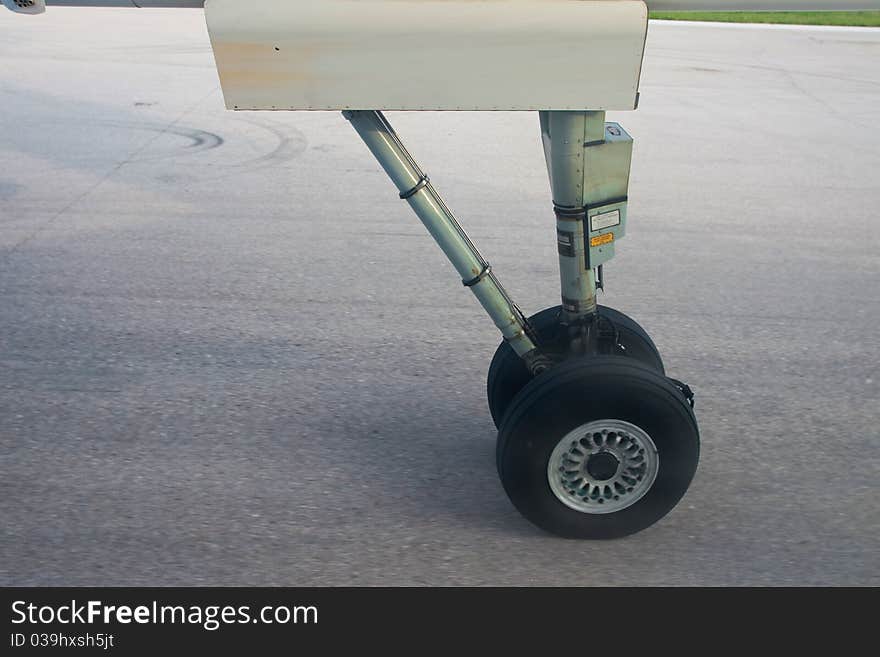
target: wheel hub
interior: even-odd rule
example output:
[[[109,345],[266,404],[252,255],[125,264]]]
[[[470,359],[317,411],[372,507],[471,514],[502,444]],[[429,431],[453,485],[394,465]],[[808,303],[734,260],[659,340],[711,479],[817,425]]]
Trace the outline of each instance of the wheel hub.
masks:
[[[628,508],[644,496],[652,486],[659,469],[659,454],[653,441],[645,431],[633,424],[619,420],[605,419],[584,424],[565,435],[551,453],[547,470],[550,487],[556,497],[567,506],[581,512],[595,514],[608,514]]]
[[[613,478],[616,474],[619,468],[620,462],[614,454],[608,451],[601,451],[590,455],[586,462],[586,471],[592,478],[598,481],[606,481]]]

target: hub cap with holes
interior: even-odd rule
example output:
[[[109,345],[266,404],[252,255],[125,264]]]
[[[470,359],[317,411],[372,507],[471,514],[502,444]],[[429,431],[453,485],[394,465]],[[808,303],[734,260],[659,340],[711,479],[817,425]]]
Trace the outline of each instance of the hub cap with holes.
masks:
[[[651,487],[659,471],[659,456],[656,446],[648,434],[638,427],[625,421],[606,419],[584,424],[565,435],[556,446],[549,459],[547,471],[550,488],[557,498],[568,507],[584,513],[597,514],[613,513],[629,507],[643,497]]]

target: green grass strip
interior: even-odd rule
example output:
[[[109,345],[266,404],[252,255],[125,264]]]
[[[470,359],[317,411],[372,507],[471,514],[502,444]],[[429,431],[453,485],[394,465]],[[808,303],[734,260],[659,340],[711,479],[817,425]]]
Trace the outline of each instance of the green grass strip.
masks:
[[[851,12],[840,11],[836,12],[651,12],[650,17],[655,19],[674,20],[747,23],[765,23],[784,24],[880,27],[880,11],[857,11]]]

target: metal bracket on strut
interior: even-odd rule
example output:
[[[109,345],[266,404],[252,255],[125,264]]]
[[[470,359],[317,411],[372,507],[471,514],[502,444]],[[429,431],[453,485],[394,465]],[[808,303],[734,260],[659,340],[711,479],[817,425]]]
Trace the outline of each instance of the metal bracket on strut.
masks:
[[[557,218],[572,221],[584,222],[586,215],[586,207],[572,207],[560,206],[554,202],[553,207]]]
[[[521,357],[532,376],[537,376],[549,369],[553,366],[553,360],[541,351],[541,350],[537,348]]]
[[[471,279],[466,280],[462,280],[463,286],[468,287],[472,287],[480,282],[487,276],[491,273],[492,269],[490,263],[485,263],[483,268],[481,272],[475,277]]]
[[[428,175],[424,174],[420,179],[418,183],[410,189],[400,193],[399,196],[401,200],[405,200],[415,195],[419,191],[428,185],[430,181]]]

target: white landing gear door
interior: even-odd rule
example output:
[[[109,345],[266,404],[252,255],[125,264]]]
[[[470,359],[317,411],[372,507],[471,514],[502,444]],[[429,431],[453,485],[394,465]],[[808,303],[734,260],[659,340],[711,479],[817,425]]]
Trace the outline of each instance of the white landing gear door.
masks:
[[[640,0],[345,0],[257,0],[210,0],[206,6],[206,17],[227,108],[247,110],[334,110],[357,109],[417,110],[628,110],[635,109],[647,27],[647,6]]]

